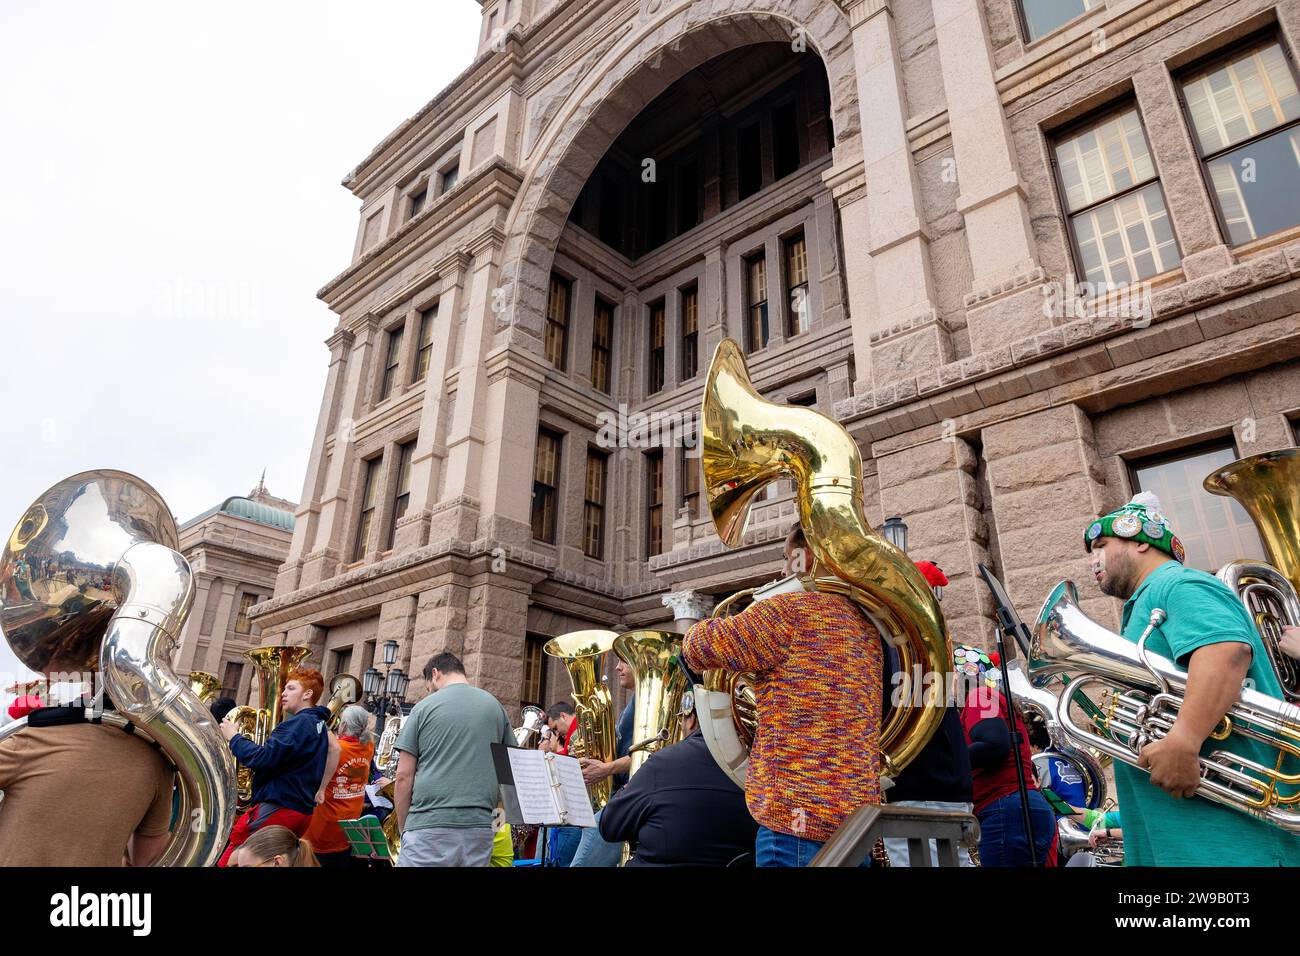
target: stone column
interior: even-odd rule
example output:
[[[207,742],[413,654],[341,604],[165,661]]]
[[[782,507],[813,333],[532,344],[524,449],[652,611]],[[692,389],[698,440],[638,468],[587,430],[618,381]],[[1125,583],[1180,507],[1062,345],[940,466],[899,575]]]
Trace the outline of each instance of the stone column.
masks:
[[[196,666],[191,669],[202,669],[212,673],[211,668],[220,666],[220,662],[224,648],[233,627],[233,616],[237,584],[232,580],[228,580],[223,583],[220,594],[217,598],[216,612],[204,661],[204,666],[200,668]],[[209,601],[214,597],[209,594]],[[222,675],[215,675],[220,679]]]
[[[868,190],[868,242],[861,248],[876,262],[877,327],[888,327],[935,311],[928,250],[929,238],[925,228],[918,179],[907,135],[907,112],[896,32],[889,0],[852,0],[846,5],[851,24],[862,127],[863,167]]]
[[[191,671],[197,669],[194,663],[201,627],[210,601],[215,600],[210,590],[214,580],[212,576],[204,571],[194,575],[195,597],[190,615],[187,619],[181,635],[180,645],[176,654],[175,670],[178,675],[185,679]],[[223,676],[217,673],[219,679]]]
[[[906,448],[895,453],[877,455],[880,506],[884,515],[901,515],[909,527],[909,558],[933,561],[943,569],[950,582],[943,595],[943,611],[955,641],[985,645],[990,623],[987,589],[977,575],[978,564],[992,565],[987,548],[989,532],[982,512],[983,502],[975,476],[979,461],[969,443],[956,437]]]
[[[484,363],[492,340],[494,324],[492,288],[495,274],[494,256],[497,250],[496,233],[489,233],[479,238],[468,250],[474,259],[470,274],[464,323],[464,336],[461,343],[456,403],[447,443],[448,454],[445,496],[450,499],[464,499],[467,506],[478,499],[485,438],[484,425],[491,420],[486,416],[487,375]]]
[[[355,453],[352,424],[361,416],[365,407],[365,388],[369,377],[370,361],[378,331],[378,321],[372,316],[366,316],[355,326],[351,357],[348,361],[338,424],[334,434],[334,446],[320,501],[320,513],[316,536],[311,545],[312,550],[302,558],[303,566],[299,586],[307,587],[333,576],[337,569],[345,542],[348,507],[352,490],[344,484],[354,473],[353,464]]]
[[[343,395],[342,389],[355,337],[352,332],[341,328],[325,341],[330,353],[329,367],[311,450],[300,504],[297,510],[295,527],[286,561],[280,569],[275,588],[276,593],[286,593],[298,587],[303,557],[311,548],[318,530],[321,500],[325,481],[325,445],[337,418]]]
[[[442,278],[442,290],[438,300],[438,313],[434,321],[433,344],[426,378],[418,438],[411,465],[411,508],[396,527],[395,551],[405,551],[428,544],[432,508],[436,503],[439,473],[446,456],[443,414],[447,401],[445,379],[452,364],[456,330],[463,298],[463,281],[471,258],[463,251],[457,251],[438,264],[436,270]]]
[[[699,314],[699,340],[701,344],[699,356],[699,370],[702,377],[717,347],[727,333],[724,323],[724,304],[723,300],[725,247],[721,244],[706,251],[703,274],[700,291]]]
[[[483,422],[482,473],[478,490],[481,513],[490,523],[489,536],[514,544],[527,545],[531,540],[531,498],[537,439],[541,387],[545,377],[545,368],[530,354],[503,350],[495,353],[484,363],[487,390]],[[565,457],[571,462],[585,453],[585,442],[566,441],[562,452],[561,469],[568,468]],[[560,495],[566,495],[572,489],[560,487]]]
[[[993,59],[987,27],[979,0],[932,0],[936,35],[959,183],[958,210],[964,217],[976,290],[991,287],[1036,267],[1036,252],[1023,183],[1020,177],[1010,131],[996,85]]]
[[[1189,280],[1230,268],[1234,263],[1233,256],[1221,237],[1211,199],[1205,187],[1195,144],[1189,131],[1175,86],[1176,82],[1162,63],[1155,63],[1139,71],[1133,79],[1136,97],[1153,158],[1160,177],[1164,196],[1183,258],[1183,268]]]
[[[1083,542],[1084,529],[1103,509],[1107,499],[1104,473],[1096,452],[1091,421],[1083,410],[1073,405],[1064,405],[987,427],[982,434],[1004,581],[1011,599],[1022,609],[1037,608],[1053,586],[1065,577],[1078,583],[1083,608],[1097,621],[1118,628],[1117,604],[1101,594],[1093,580]]]
[[[708,617],[716,604],[710,596],[694,590],[685,590],[667,594],[662,597],[662,603],[673,611],[675,629],[684,635],[691,626]]]

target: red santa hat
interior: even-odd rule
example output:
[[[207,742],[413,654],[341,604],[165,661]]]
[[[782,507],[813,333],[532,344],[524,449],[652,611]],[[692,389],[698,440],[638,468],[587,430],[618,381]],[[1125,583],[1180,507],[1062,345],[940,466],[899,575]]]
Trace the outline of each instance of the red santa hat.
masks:
[[[928,561],[916,561],[916,565],[925,578],[928,584],[932,587],[940,587],[949,585],[949,580],[941,569],[935,563]]]

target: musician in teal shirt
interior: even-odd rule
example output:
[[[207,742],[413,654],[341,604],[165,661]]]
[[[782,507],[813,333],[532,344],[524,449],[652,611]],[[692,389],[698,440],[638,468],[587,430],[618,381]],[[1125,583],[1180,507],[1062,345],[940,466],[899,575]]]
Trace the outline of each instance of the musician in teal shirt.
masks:
[[[1183,566],[1184,550],[1152,494],[1142,493],[1120,509],[1093,522],[1084,533],[1095,578],[1103,593],[1124,599],[1122,635],[1137,644],[1151,623],[1153,609],[1164,610],[1164,620],[1152,629],[1146,647],[1188,671],[1185,701],[1169,734],[1143,748],[1140,761],[1145,770],[1118,763],[1114,767],[1119,802],[1124,819],[1125,864],[1129,866],[1300,866],[1300,837],[1194,794],[1200,780],[1198,756],[1224,747],[1272,768],[1276,761],[1276,750],[1235,736],[1223,742],[1208,739],[1228,709],[1238,700],[1244,680],[1258,692],[1281,699],[1282,691],[1253,622],[1238,597],[1213,575]]]

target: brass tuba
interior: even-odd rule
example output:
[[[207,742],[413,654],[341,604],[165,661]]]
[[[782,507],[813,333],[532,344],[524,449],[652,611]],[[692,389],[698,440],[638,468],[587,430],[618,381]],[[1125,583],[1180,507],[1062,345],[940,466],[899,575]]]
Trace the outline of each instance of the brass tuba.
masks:
[[[629,777],[637,771],[650,754],[681,739],[681,708],[683,695],[687,688],[685,672],[675,662],[681,651],[682,634],[652,630],[638,630],[619,635],[612,648],[622,661],[631,669],[635,687],[633,723],[628,752],[630,758]]]
[[[741,544],[752,500],[768,483],[784,477],[796,482],[799,518],[818,565],[829,573],[812,582],[817,589],[842,594],[857,604],[876,624],[883,638],[896,647],[902,672],[912,678],[919,674],[929,693],[893,708],[881,731],[883,774],[895,776],[927,743],[944,717],[944,676],[952,664],[949,640],[940,606],[927,582],[908,557],[874,532],[863,515],[862,460],[857,444],[840,424],[811,408],[777,405],[762,398],[753,388],[741,349],[732,339],[724,339],[714,353],[702,399],[704,485],[715,527],[726,546]],[[702,724],[710,711],[702,710]]]
[[[209,704],[215,699],[221,688],[221,682],[215,675],[198,670],[190,672],[190,688],[203,704]]]
[[[260,707],[242,706],[233,709],[226,719],[236,722],[240,732],[259,746],[264,745],[275,728],[283,719],[282,695],[290,672],[300,665],[311,653],[308,647],[289,645],[271,645],[248,650],[244,655],[254,666],[258,679]],[[241,806],[246,806],[252,799],[253,774],[249,768],[238,765],[238,791]]]
[[[612,711],[612,698],[607,684],[603,681],[601,672],[604,656],[613,646],[618,635],[611,631],[585,630],[565,634],[551,640],[544,647],[545,654],[563,660],[570,676],[576,708],[577,729],[569,747],[569,756],[586,757],[611,762],[616,754],[615,720]],[[603,809],[612,794],[612,780],[607,778],[588,788],[594,810]]]
[[[181,554],[175,521],[158,492],[137,477],[118,471],[102,470],[77,474],[51,487],[25,512],[0,555],[0,630],[23,665],[58,683],[68,674],[99,675],[90,712],[101,712],[105,694],[117,710],[102,712],[102,721],[121,727],[132,725],[155,743],[178,772],[180,802],[175,829],[158,865],[209,866],[220,857],[235,817],[235,764],[207,708],[174,670],[170,659],[193,601],[192,569]],[[0,729],[0,740],[22,730],[27,724],[25,717]]]
[[[1270,563],[1240,560],[1229,562],[1216,575],[1239,596],[1256,625],[1271,664],[1288,701],[1300,701],[1300,663],[1280,652],[1279,644],[1284,626],[1300,626],[1300,453],[1300,448],[1290,448],[1238,460],[1209,475],[1203,483],[1206,491],[1235,499],[1252,518],[1264,545]]]

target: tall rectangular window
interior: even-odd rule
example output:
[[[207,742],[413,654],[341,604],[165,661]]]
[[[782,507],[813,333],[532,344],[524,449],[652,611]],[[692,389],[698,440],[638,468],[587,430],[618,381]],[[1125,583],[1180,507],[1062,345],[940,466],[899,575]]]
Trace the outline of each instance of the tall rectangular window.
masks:
[[[749,350],[753,351],[763,348],[767,345],[769,336],[766,264],[765,255],[761,253],[745,261],[746,277],[746,289],[748,305],[748,318],[747,329]]]
[[[774,174],[778,180],[790,175],[799,170],[800,150],[796,103],[791,101],[777,107],[773,112],[773,126],[772,130]]]
[[[1128,108],[1058,140],[1054,149],[1067,213],[1083,276],[1089,283],[1121,285],[1147,278],[1177,267],[1181,260],[1163,198],[1158,176],[1136,108]]]
[[[650,306],[650,326],[649,331],[650,359],[648,390],[649,395],[663,390],[665,379],[665,303],[661,301]]]
[[[1104,0],[1020,0],[1028,40],[1032,42],[1058,29],[1089,10],[1101,6]]]
[[[425,184],[409,195],[408,219],[412,219],[419,215],[425,206],[428,195],[428,186]]]
[[[441,180],[440,195],[445,194],[454,189],[458,182],[459,178],[459,165],[458,163],[445,170],[440,174]]]
[[[555,544],[558,503],[558,481],[560,470],[561,435],[543,428],[539,430],[537,446],[531,514],[532,533],[535,539],[551,544]]]
[[[336,676],[350,673],[352,657],[352,648],[348,647],[332,651],[331,653],[332,661],[332,669],[329,676],[329,680]]]
[[[240,596],[239,608],[235,624],[235,632],[239,634],[249,634],[251,630],[251,622],[248,616],[249,609],[258,602],[258,595],[245,593]]]
[[[422,311],[419,316],[418,349],[412,383],[418,383],[426,378],[430,364],[432,352],[434,324],[438,314],[438,304],[436,303],[429,308]]]
[[[384,550],[390,550],[394,547],[397,523],[408,512],[410,501],[410,494],[412,462],[416,441],[410,441],[398,447],[397,482],[394,493],[394,504]]]
[[[384,401],[391,395],[393,388],[397,381],[397,375],[400,364],[402,344],[404,335],[404,328],[399,326],[387,333],[387,345],[385,353],[385,363],[382,375],[379,400]]]
[[[1211,183],[1220,217],[1233,246],[1300,224],[1300,91],[1286,53],[1275,38],[1252,45],[1191,74],[1182,81],[1183,95],[1201,157]]]
[[[382,463],[382,457],[376,457],[365,462],[362,481],[361,508],[357,532],[352,555],[352,561],[360,561],[366,554],[372,529],[378,494],[378,476]]]
[[[693,378],[698,372],[698,313],[699,297],[698,286],[692,286],[681,292],[682,349],[681,376],[683,381]]]
[[[584,497],[584,534],[583,541],[584,553],[589,557],[603,560],[604,522],[606,487],[607,456],[589,449],[587,457]]]
[[[569,321],[571,284],[558,276],[552,275],[550,282],[545,334],[545,353],[548,359],[557,369],[564,371],[566,367],[568,325]]]
[[[681,460],[681,474],[682,506],[688,510],[693,517],[697,512],[698,508],[702,462],[700,458],[689,455],[690,449],[683,449]]]
[[[548,638],[528,633],[525,638],[523,678],[523,686],[521,690],[521,706],[534,706],[545,708],[550,704],[545,700],[547,663],[548,657],[543,651]]]
[[[1136,489],[1155,493],[1186,551],[1185,565],[1212,573],[1228,562],[1239,558],[1264,559],[1263,547],[1253,523],[1242,507],[1233,499],[1210,494],[1203,487],[1203,480],[1211,473],[1237,459],[1236,451],[1230,441],[1219,446],[1150,459],[1131,465]]]
[[[614,306],[598,298],[595,307],[593,330],[592,355],[592,383],[594,388],[603,393],[610,394],[611,388],[612,332],[614,316]]]
[[[221,696],[237,699],[244,666],[241,662],[230,661],[226,663],[222,680]]]
[[[804,234],[801,233],[784,241],[786,271],[787,313],[787,334],[792,336],[809,331],[811,326],[808,293],[809,287],[806,242]]]
[[[663,502],[663,451],[656,451],[646,455],[647,469],[647,500],[648,504],[647,525],[647,537],[648,555],[653,556],[662,553],[664,540]]]
[[[758,192],[762,187],[762,160],[760,127],[758,122],[754,122],[738,131],[738,156],[739,172],[738,185],[739,189],[738,196],[742,200]]]

